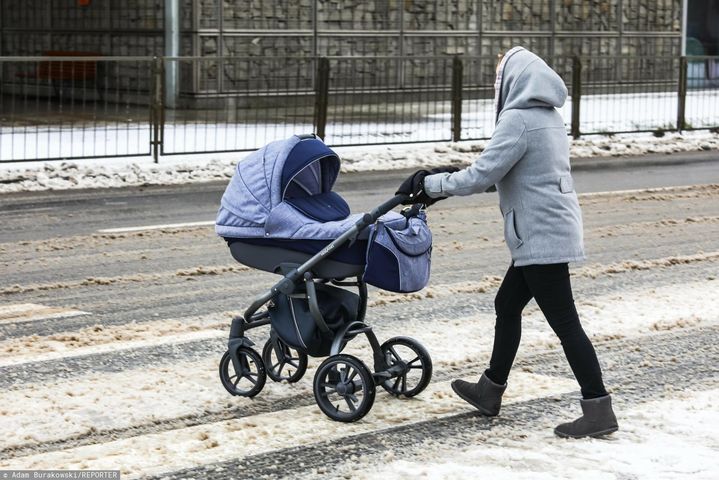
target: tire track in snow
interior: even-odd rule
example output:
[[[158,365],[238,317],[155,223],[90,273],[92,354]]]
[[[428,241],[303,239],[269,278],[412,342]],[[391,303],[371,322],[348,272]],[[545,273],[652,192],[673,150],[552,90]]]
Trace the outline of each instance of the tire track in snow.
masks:
[[[339,441],[348,434],[364,433],[385,428],[387,424],[394,425],[409,424],[429,418],[436,419],[454,414],[464,408],[462,400],[448,393],[450,389],[449,382],[435,382],[419,397],[406,401],[396,399],[383,392],[379,393],[371,414],[362,421],[350,425],[330,421],[313,405],[246,417],[110,442],[104,444],[30,456],[8,461],[0,461],[0,466],[7,467],[23,465],[33,468],[73,464],[78,464],[83,468],[95,468],[100,464],[120,469],[123,474],[135,475],[167,470],[166,465],[179,464],[186,466],[236,458],[237,452],[233,445],[242,444],[241,455],[245,456],[286,448],[285,435],[292,435],[297,442],[308,444],[332,438]],[[576,390],[574,380],[520,373],[514,376],[515,384],[524,386],[507,394],[504,401],[509,404],[547,395],[551,391],[562,393]],[[215,450],[222,440],[229,448]],[[152,448],[161,445],[171,448]],[[176,456],[182,451],[181,460]]]
[[[107,430],[92,429],[86,433],[48,442],[20,445],[0,450],[0,460],[23,456],[62,450],[138,436],[158,433],[201,425],[226,421],[314,405],[314,399],[310,391],[303,394],[293,395],[270,400],[260,397],[251,403],[236,407],[213,410],[166,419]],[[656,341],[665,343],[674,336],[675,332],[663,332],[658,335],[645,335],[629,339],[623,338],[613,338],[595,343],[601,358],[622,356],[630,360],[620,360],[621,364],[628,363],[624,373],[635,372],[639,375],[645,369],[654,365],[648,362],[657,356],[649,349],[637,348],[637,345],[652,344]],[[573,378],[561,351],[545,351],[535,354],[519,357],[514,370],[524,372],[555,376],[559,378]],[[435,371],[433,383],[443,382],[459,377],[478,377],[484,369],[484,365],[444,365]],[[691,337],[713,334],[719,332],[719,325],[688,328],[678,334]]]
[[[57,440],[36,444],[32,443],[11,447],[0,450],[0,460],[40,453],[44,453],[95,444],[104,443],[115,440],[191,427],[206,424],[221,422],[241,418],[310,406],[316,403],[310,391],[306,393],[268,400],[259,397],[253,400],[251,404],[229,408],[214,410],[163,420],[134,425],[128,427],[99,431],[98,430]],[[433,383],[450,380],[459,374],[465,375],[469,373],[479,375],[482,369],[477,367],[471,368],[456,367],[434,372]]]
[[[104,296],[97,300],[97,305],[83,301],[61,302],[68,304],[82,304],[84,308],[97,313],[87,317],[66,318],[61,321],[27,323],[20,328],[19,324],[0,324],[0,336],[5,339],[26,337],[31,335],[46,336],[67,332],[71,332],[100,325],[104,327],[119,326],[135,322],[139,324],[164,318],[184,318],[187,312],[182,303],[192,292],[182,291],[169,293],[166,298],[157,294],[155,289],[146,288],[141,292],[147,296],[134,299],[132,308],[122,308],[124,299],[118,299],[120,306],[113,308],[104,307],[109,311],[104,312],[99,308]],[[193,286],[196,289],[201,289],[202,296],[193,298],[191,303],[195,309],[204,312],[195,316],[207,316],[214,315],[219,319],[226,319],[227,333],[230,326],[230,312],[234,315],[241,315],[252,299],[259,292],[256,284],[249,286],[250,290],[235,288],[231,285],[225,285],[214,288]],[[481,298],[468,298],[466,302],[453,302],[453,307],[457,309],[458,314],[467,315],[472,312],[491,311],[492,302]],[[405,318],[408,314],[407,310],[400,307],[386,314],[384,306],[379,310],[373,306],[370,310],[373,319],[389,319],[397,316]],[[371,300],[378,296],[375,291],[370,294]],[[171,301],[170,305],[161,304],[160,300]],[[439,309],[435,308],[431,310],[441,313]],[[267,289],[272,284],[267,282]],[[222,303],[219,299],[225,299]]]
[[[464,246],[464,243],[469,244],[464,247],[470,249],[463,254],[466,255],[475,251],[474,248],[477,243],[481,244],[482,242],[476,242],[476,240],[473,240],[477,232],[473,230],[480,230],[476,226],[472,228],[472,232],[466,232],[461,235],[460,244]],[[453,214],[450,216],[448,221],[444,220],[440,220],[437,222],[433,222],[441,231],[444,221],[444,226],[449,225],[454,229],[458,227],[461,229],[462,225],[468,224],[466,222],[462,222],[460,217],[460,221],[457,220],[457,216]],[[716,213],[716,209],[707,208],[711,203],[704,202],[694,206],[691,208],[701,207],[702,211],[700,212],[692,212],[696,215],[700,215],[700,216],[696,218],[701,218],[701,215],[704,215],[704,217],[711,217],[711,213]],[[462,265],[462,259],[457,262],[453,259],[460,258],[464,258],[464,255],[445,255],[447,266],[453,266]],[[225,255],[222,256],[222,258],[226,258],[226,253],[214,240],[216,240],[214,237],[212,242],[208,242],[207,246],[218,247],[211,250],[219,257],[218,252],[223,252]],[[690,193],[695,190],[699,189],[699,192],[708,187],[702,186],[700,187],[683,187],[672,189],[675,190],[680,190],[685,193],[689,192]],[[632,216],[626,216],[626,222],[622,221],[618,223],[618,227],[625,223],[633,224],[636,219],[636,215]],[[115,240],[102,239],[105,241],[104,245],[114,246],[112,248],[124,248],[122,244],[114,245]],[[652,217],[657,213],[656,208],[655,211],[642,211],[638,218],[648,215]],[[138,270],[142,270],[147,268],[146,261],[144,265],[143,262],[136,262]],[[442,210],[440,209],[437,213],[437,215],[443,217],[447,214],[446,210]],[[462,209],[467,210],[468,213],[472,208],[464,206],[460,206],[457,210],[462,212]],[[151,239],[151,241],[147,242],[148,246],[156,244],[156,239]],[[101,283],[105,283],[103,278],[91,277],[94,281],[96,279]],[[616,219],[619,215],[621,218],[621,212],[617,213],[613,211],[613,218]],[[484,219],[483,222],[496,223],[497,219],[489,221],[489,219]],[[76,238],[75,241],[79,244],[82,242],[84,238]],[[452,247],[453,246],[448,244],[447,248],[449,248],[452,253],[456,253]],[[172,241],[177,239],[171,235],[168,234],[169,239]],[[53,248],[52,242],[54,241],[49,241],[49,245],[47,245],[47,248]],[[97,248],[91,248],[88,250],[97,253]],[[687,200],[682,201],[684,204],[691,203],[697,203],[695,202],[691,202]],[[120,268],[120,265],[110,265],[110,267],[115,268]],[[587,217],[591,217],[593,212],[587,212]],[[657,189],[647,190],[649,193],[657,191]],[[19,242],[22,244],[29,244],[32,242]],[[588,236],[591,235],[591,229],[588,229]],[[199,251],[203,251],[206,249],[202,248],[203,249],[196,249]],[[610,192],[608,198],[611,198],[612,193]],[[694,238],[700,237],[700,235],[695,235]],[[660,219],[661,220],[654,220],[658,222],[664,221]],[[701,245],[697,250],[702,250]],[[67,271],[72,273],[72,268]],[[668,189],[658,189],[662,191],[664,191]],[[437,272],[441,271],[442,267],[440,265],[440,269]],[[661,245],[656,246],[654,248],[661,247]],[[137,240],[137,238],[130,240],[132,241]],[[16,290],[18,287],[11,287]],[[663,219],[670,221],[673,219]],[[197,256],[199,260],[202,256]],[[63,261],[67,261],[67,259],[63,258]],[[480,247],[479,252],[483,251]],[[468,241],[466,237],[471,238]],[[678,238],[678,241],[681,241],[681,238]],[[126,276],[131,276],[131,274],[127,274]],[[88,280],[86,278],[80,281]],[[45,284],[43,288],[48,287]],[[84,240],[88,241],[86,237]],[[44,284],[37,284],[42,286]],[[58,241],[62,241],[59,238]],[[186,244],[184,248],[187,248]],[[107,285],[103,288],[107,288]],[[19,286],[22,287],[21,283]],[[103,285],[98,285],[101,287]]]
[[[184,343],[211,339],[223,343],[227,337],[226,328],[227,322],[207,323],[201,326],[193,323],[191,318],[186,324],[174,319],[169,321],[150,322],[124,325],[120,328],[94,326],[74,332],[55,334],[43,337],[35,335],[0,342],[0,368],[29,363],[43,362],[48,363],[66,358],[97,354],[120,354],[125,350],[172,343]],[[158,330],[164,327],[168,330]]]
[[[41,382],[48,376],[69,378],[89,372],[114,372],[146,366],[169,364],[177,361],[196,359],[208,355],[219,356],[224,350],[225,336],[220,334],[213,338],[167,344],[160,338],[163,343],[136,348],[128,348],[11,365],[0,367],[0,388],[9,388],[35,382]],[[386,304],[371,308],[368,314],[369,323],[380,331],[387,329],[390,333],[408,322],[417,322],[431,326],[435,324],[437,318],[445,318],[450,311],[453,318],[466,318],[483,314],[493,315],[493,291],[485,295],[473,293],[455,293],[431,298],[420,294],[418,298],[408,300],[389,296]],[[653,270],[641,270],[633,263],[601,267],[601,273],[594,269],[588,269],[584,278],[593,280],[585,283],[575,283],[575,297],[580,303],[606,295],[626,293],[634,282],[639,290],[646,290],[647,285],[657,287],[695,281],[701,278],[702,272],[688,258],[680,262],[664,259],[660,262],[671,274],[657,278]],[[616,272],[629,275],[620,282],[605,275],[596,276],[607,272]],[[717,274],[713,262],[705,262],[705,275]],[[227,313],[218,313],[217,318],[226,318],[228,331],[230,322]],[[266,327],[259,331],[259,338],[264,342]],[[251,338],[258,340],[258,333],[250,333]],[[469,288],[467,284],[460,284],[455,288]],[[408,301],[415,302],[410,310],[407,306]],[[95,324],[96,320],[77,322]],[[381,300],[382,296],[375,294],[374,299]],[[23,327],[27,334],[28,326]],[[202,318],[211,318],[211,314]]]
[[[214,229],[210,227],[191,227],[180,229],[167,229],[138,232],[116,233],[112,234],[102,233],[94,233],[86,235],[77,235],[50,239],[36,240],[28,240],[17,242],[10,242],[0,243],[0,248],[10,253],[19,253],[31,251],[40,252],[54,252],[76,250],[91,250],[101,245],[107,245],[127,240],[135,244],[137,240],[155,241],[160,239],[167,241],[168,237],[177,238],[203,238],[214,237]]]
[[[713,184],[690,185],[624,190],[607,191],[586,193],[580,193],[578,196],[582,205],[609,200],[619,202],[648,201],[663,202],[669,200],[702,198],[719,196],[719,184]]]
[[[498,223],[499,219],[481,217],[481,221],[473,220],[471,227],[467,221],[457,221],[458,216],[463,219],[477,218],[476,206],[459,205],[452,209],[452,215],[447,217],[447,211],[440,208],[432,217],[433,228],[440,234],[446,227],[450,227],[454,238],[461,237],[461,243],[467,248],[482,243],[471,240],[483,231],[482,225],[491,226],[493,233],[502,232],[493,225]],[[107,259],[99,256],[97,251],[110,246],[115,250],[137,249],[138,244],[153,249],[157,249],[157,238],[145,238],[141,235],[126,237],[112,235],[106,236],[73,236],[70,247],[84,250],[89,255],[95,255],[105,268]],[[0,251],[8,251],[8,258],[17,258],[22,252],[30,256],[29,261],[36,262],[36,251],[47,255],[58,262],[67,262],[67,256],[53,257],[52,254],[63,248],[63,242],[67,243],[66,239],[57,239],[37,241],[26,241],[0,245]],[[717,186],[707,185],[694,187],[676,187],[669,189],[652,189],[640,191],[651,197],[655,197],[659,193],[673,192],[682,194],[683,204],[692,203],[693,195],[709,192],[719,193]],[[170,248],[175,247],[188,249],[188,244],[196,246],[196,232],[187,237],[177,236],[177,231],[157,232],[163,236],[163,244]],[[212,234],[211,228],[197,236],[205,237],[206,243],[202,249],[195,249],[199,252],[206,252],[208,247],[218,259],[226,259],[227,255],[219,240]],[[697,205],[703,208],[702,212],[693,212],[694,218],[709,217],[717,213],[705,205]],[[601,201],[606,204],[609,200],[621,195],[614,192],[602,193]],[[621,219],[617,226],[634,224],[635,220],[631,215]],[[136,262],[136,271],[146,269],[147,262]],[[123,267],[127,262],[116,263],[109,266],[116,269]],[[588,219],[594,217],[593,208],[585,214]],[[672,218],[651,220],[658,222],[665,220],[672,221]],[[592,233],[590,227],[586,231],[588,239]],[[614,218],[623,216],[620,211]],[[631,196],[636,197],[639,193],[634,192]],[[497,239],[501,241],[501,236],[494,235]],[[197,259],[201,261],[202,255],[198,255]],[[662,197],[662,202],[667,200]],[[452,251],[451,244],[448,248]],[[28,250],[33,250],[32,255]],[[627,211],[633,210],[627,207]],[[13,247],[17,246],[17,252]]]
[[[265,402],[258,402],[229,409],[201,412],[165,420],[135,425],[125,428],[120,428],[108,430],[98,430],[57,440],[35,444],[26,444],[0,450],[0,460],[5,460],[17,457],[63,450],[150,434],[175,430],[204,424],[213,423],[278,411],[291,409],[314,404],[314,398],[310,395],[295,395],[273,400],[272,404]]]
[[[226,349],[225,342],[219,342],[214,339],[209,340],[195,341],[180,343],[172,343],[72,357],[13,365],[0,368],[0,388],[5,389],[27,384],[41,383],[48,378],[56,379],[67,379],[90,372],[102,372],[107,373],[120,372],[150,366],[169,364],[173,362],[197,360],[205,358],[218,358]]]
[[[0,335],[4,338],[14,338],[32,335],[50,335],[99,325],[106,326],[157,320],[160,314],[163,318],[186,314],[182,300],[192,296],[194,307],[205,315],[212,311],[223,317],[228,310],[240,315],[247,303],[231,299],[252,298],[259,292],[256,281],[252,280],[229,284],[202,266],[190,271],[196,274],[178,278],[203,278],[203,286],[179,284],[174,290],[168,291],[165,284],[143,288],[137,292],[138,296],[129,307],[124,296],[108,299],[106,293],[94,293],[85,297],[57,298],[51,303],[72,306],[81,305],[83,309],[97,313],[93,316],[62,319],[58,321],[27,324],[21,327],[11,324],[0,324]],[[686,274],[688,281],[695,280],[700,268],[711,276],[711,270],[719,260],[719,252],[710,252],[702,254],[684,255],[606,263],[593,263],[572,269],[576,293],[590,295],[605,292],[612,288],[594,283],[608,274],[612,277],[607,282],[615,282],[614,275],[632,273],[622,279],[622,283],[640,281],[642,277],[634,277],[641,272],[671,268],[677,279]],[[488,276],[478,281],[461,281],[443,285],[431,284],[429,288],[415,294],[400,295],[374,290],[370,293],[370,304],[380,308],[379,314],[373,313],[373,318],[389,318],[406,316],[406,307],[398,306],[393,310],[386,310],[393,303],[403,304],[420,301],[436,295],[443,301],[441,290],[446,287],[452,289],[453,295],[464,300],[449,303],[453,308],[457,308],[462,316],[471,311],[492,312],[492,297],[477,299],[476,294],[486,293],[493,295],[495,288],[499,283],[499,277]],[[50,303],[48,298],[33,299],[33,303]],[[681,273],[683,265],[692,266],[692,272]],[[672,281],[667,279],[655,278],[648,283]],[[590,286],[581,283],[584,278],[593,280]],[[440,309],[431,309],[427,313],[441,313]],[[100,308],[109,302],[113,307]],[[264,279],[275,278],[264,273]],[[156,313],[152,315],[147,314],[148,309]],[[437,276],[447,277],[438,271]]]
[[[90,286],[103,286],[119,284],[151,282],[161,281],[178,277],[190,277],[206,275],[218,275],[226,273],[234,273],[248,271],[250,268],[239,264],[227,264],[229,265],[211,266],[200,266],[168,272],[163,272],[151,274],[146,273],[142,274],[123,275],[110,277],[90,277],[80,280],[65,282],[58,282],[38,284],[20,285],[15,285],[0,289],[0,295],[8,295],[25,293],[39,291],[80,288]]]

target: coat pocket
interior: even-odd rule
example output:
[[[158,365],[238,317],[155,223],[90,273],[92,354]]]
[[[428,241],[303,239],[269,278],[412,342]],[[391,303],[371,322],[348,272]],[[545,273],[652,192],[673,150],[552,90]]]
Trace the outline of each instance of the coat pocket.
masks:
[[[504,228],[505,240],[510,249],[517,249],[523,244],[523,240],[519,237],[516,230],[515,219],[515,214],[514,209],[510,209],[504,216]]]
[[[569,175],[564,175],[559,178],[559,184],[561,193],[570,193],[574,191],[573,178]]]

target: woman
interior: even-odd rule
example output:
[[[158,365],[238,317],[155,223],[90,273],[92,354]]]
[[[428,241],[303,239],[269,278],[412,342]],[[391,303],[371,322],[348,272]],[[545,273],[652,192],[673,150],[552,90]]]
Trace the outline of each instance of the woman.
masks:
[[[601,370],[594,348],[583,330],[573,301],[568,263],[584,260],[581,213],[570,170],[568,141],[564,121],[556,109],[564,104],[568,92],[561,78],[539,57],[519,46],[504,54],[498,66],[495,86],[496,128],[486,148],[472,165],[460,171],[449,169],[416,172],[402,184],[398,193],[409,194],[411,203],[429,204],[452,195],[469,195],[496,187],[504,220],[504,237],[513,259],[495,298],[496,322],[493,350],[489,366],[476,383],[456,379],[451,386],[459,396],[487,416],[498,415],[509,373],[519,345],[521,333],[521,312],[533,297],[554,331],[560,339],[567,359],[581,388],[583,415],[573,422],[559,425],[554,431],[558,436],[577,438],[610,434],[618,429],[609,394],[604,387]]]

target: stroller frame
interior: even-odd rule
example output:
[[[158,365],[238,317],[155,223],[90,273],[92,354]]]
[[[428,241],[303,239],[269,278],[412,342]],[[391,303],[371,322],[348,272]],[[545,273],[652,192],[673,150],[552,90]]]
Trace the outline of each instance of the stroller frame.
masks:
[[[370,410],[374,400],[375,386],[379,385],[395,396],[413,396],[425,389],[431,379],[432,369],[431,358],[422,345],[409,337],[394,337],[381,345],[371,327],[364,322],[367,307],[368,291],[360,273],[353,281],[345,281],[347,268],[335,269],[343,275],[332,275],[334,261],[326,258],[347,242],[355,241],[358,234],[409,197],[397,195],[364,215],[350,228],[302,264],[284,263],[280,265],[283,278],[264,293],[256,297],[243,315],[233,318],[228,341],[228,349],[220,364],[220,375],[224,386],[233,395],[252,397],[262,390],[267,373],[275,381],[285,380],[292,382],[299,380],[306,370],[307,354],[299,353],[298,358],[291,358],[290,347],[285,344],[272,329],[261,358],[252,348],[255,343],[244,335],[246,331],[271,324],[269,309],[258,311],[264,306],[272,303],[279,294],[306,300],[312,317],[319,329],[324,332],[330,332],[317,302],[316,281],[343,287],[356,287],[360,296],[356,319],[347,323],[335,333],[329,355],[316,372],[313,388],[318,405],[333,420],[348,422],[359,420]],[[362,334],[366,336],[373,353],[373,371],[369,371],[362,361],[350,355],[340,354],[349,341]],[[281,377],[281,369],[274,373],[274,366],[264,365],[269,348],[279,357],[285,358],[299,370],[291,377]],[[327,400],[327,391],[322,389],[332,382],[335,393],[343,394],[350,412],[341,412],[338,406]],[[415,387],[407,388],[407,371],[421,367],[421,378]],[[416,358],[409,362],[402,359],[395,349],[398,345],[413,351]],[[360,383],[347,376],[361,376],[362,400],[360,405],[353,405]],[[316,279],[313,270],[321,261],[329,274]],[[244,376],[254,385],[248,390],[239,390],[236,385]],[[419,213],[423,205],[416,205],[402,213],[408,218]],[[298,292],[297,288],[303,282],[306,290]],[[230,364],[235,372],[234,378],[229,369]],[[298,365],[290,360],[300,360]]]

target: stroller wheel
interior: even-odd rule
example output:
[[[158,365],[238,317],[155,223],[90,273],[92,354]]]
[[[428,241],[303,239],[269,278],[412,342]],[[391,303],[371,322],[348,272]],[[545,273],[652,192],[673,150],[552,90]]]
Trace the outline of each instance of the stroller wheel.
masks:
[[[374,402],[375,394],[375,386],[372,374],[362,361],[350,355],[340,354],[327,358],[319,367],[314,377],[313,388],[316,401],[321,410],[329,417],[334,420],[344,422],[353,422],[362,418],[371,408]]]
[[[408,337],[393,337],[382,344],[380,348],[385,357],[388,367],[399,366],[401,373],[396,377],[386,380],[380,385],[392,395],[399,396],[412,397],[418,394],[428,386],[432,375],[432,362],[429,353],[418,341]]]
[[[239,347],[237,350],[237,365],[233,362],[229,351],[225,352],[221,359],[219,367],[220,378],[223,385],[230,394],[235,395],[249,397],[253,397],[259,393],[265,385],[266,379],[266,373],[264,365],[259,355],[254,349],[247,347]]]
[[[267,370],[267,374],[272,381],[279,382],[285,380],[289,383],[293,383],[299,381],[305,373],[307,368],[308,359],[307,355],[291,348],[282,341],[277,339],[273,342],[271,338],[265,344],[262,354],[262,360]]]

